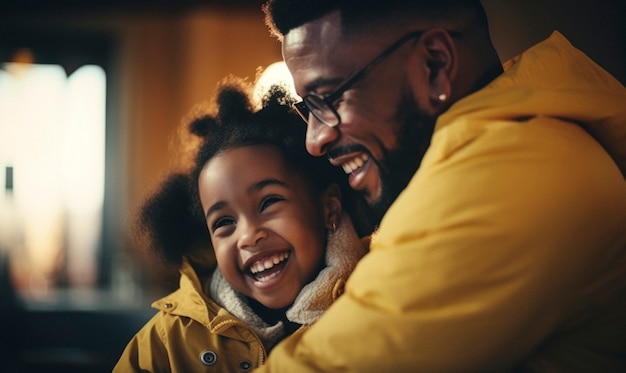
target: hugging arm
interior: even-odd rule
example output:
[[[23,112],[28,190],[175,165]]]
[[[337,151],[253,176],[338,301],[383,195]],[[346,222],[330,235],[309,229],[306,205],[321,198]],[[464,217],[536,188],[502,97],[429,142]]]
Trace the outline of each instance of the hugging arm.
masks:
[[[608,281],[620,263],[612,263],[610,258],[619,256],[624,238],[612,236],[624,222],[623,184],[618,181],[621,176],[607,156],[591,138],[576,126],[555,120],[551,123],[505,124],[468,137],[465,142],[434,145],[417,175],[387,213],[371,246],[371,252],[363,258],[347,283],[345,294],[305,333],[293,335],[274,349],[261,372],[292,372],[471,371],[508,369],[535,354],[541,355],[538,345],[548,350],[567,336],[585,341],[584,328],[577,324],[586,312],[594,312],[603,307],[623,289],[593,294],[593,289]],[[580,356],[565,349],[563,355],[546,357],[577,360]]]

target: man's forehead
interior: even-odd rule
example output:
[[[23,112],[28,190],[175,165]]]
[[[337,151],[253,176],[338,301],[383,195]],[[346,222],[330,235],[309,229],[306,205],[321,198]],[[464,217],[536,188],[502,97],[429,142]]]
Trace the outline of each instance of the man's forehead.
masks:
[[[293,29],[284,36],[283,43],[283,51],[293,55],[299,55],[313,52],[314,54],[321,46],[325,49],[332,49],[334,45],[339,44],[341,37],[340,13],[336,11]]]
[[[292,30],[284,36],[282,48],[283,57],[293,77],[296,90],[300,94],[313,91],[320,85],[324,85],[329,78],[335,76],[339,58],[338,54],[341,54],[341,29],[339,13],[334,12]]]

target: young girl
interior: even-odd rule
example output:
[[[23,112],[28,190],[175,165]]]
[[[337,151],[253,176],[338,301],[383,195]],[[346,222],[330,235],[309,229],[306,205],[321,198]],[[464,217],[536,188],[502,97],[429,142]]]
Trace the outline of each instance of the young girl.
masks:
[[[344,282],[366,249],[366,240],[360,240],[352,222],[357,222],[361,235],[368,233],[368,228],[357,212],[360,205],[346,185],[345,176],[325,160],[309,156],[304,147],[305,128],[289,109],[290,101],[282,89],[274,88],[265,100],[261,110],[253,111],[248,97],[240,86],[230,84],[220,89],[217,116],[203,115],[191,121],[190,130],[204,139],[197,153],[193,169],[187,174],[173,174],[143,207],[143,225],[148,229],[155,247],[169,260],[181,260],[179,289],[152,305],[160,311],[130,340],[113,372],[236,372],[249,371],[262,364],[272,347],[286,336],[313,323],[342,292]],[[210,248],[201,243],[210,237]],[[351,211],[352,219],[344,210]]]

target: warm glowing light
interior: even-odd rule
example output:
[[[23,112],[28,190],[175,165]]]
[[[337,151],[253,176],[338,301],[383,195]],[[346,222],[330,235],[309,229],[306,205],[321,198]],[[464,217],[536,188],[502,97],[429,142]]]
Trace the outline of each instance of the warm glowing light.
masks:
[[[258,78],[255,85],[253,97],[256,103],[260,103],[263,96],[272,85],[279,84],[288,87],[290,94],[297,98],[299,98],[295,90],[293,79],[286,65],[283,61],[279,61],[272,64],[265,68]]]
[[[12,226],[11,242],[2,242],[2,247],[9,253],[17,287],[22,290],[45,290],[54,285],[60,271],[65,267],[70,284],[92,282],[95,277],[95,258],[100,232],[104,187],[105,76],[101,67],[85,66],[79,69],[68,79],[59,65],[38,65],[13,63],[0,70],[0,164],[3,176],[6,166],[13,169],[13,191],[2,193],[0,209],[11,208],[10,222],[2,221],[3,226]]]
[[[68,232],[66,245],[68,278],[75,285],[90,285],[96,281],[97,261],[97,252],[101,224],[104,193],[105,141],[105,108],[106,78],[103,70],[97,66],[83,66],[69,77],[67,93],[68,102],[64,141],[64,163],[63,182],[64,201],[68,217]]]

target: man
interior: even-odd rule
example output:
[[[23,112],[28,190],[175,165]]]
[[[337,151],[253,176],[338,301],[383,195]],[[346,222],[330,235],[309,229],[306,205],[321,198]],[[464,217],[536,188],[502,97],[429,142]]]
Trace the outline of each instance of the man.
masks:
[[[282,42],[283,55],[303,102],[295,106],[308,123],[306,145],[310,154],[327,156],[332,164],[343,167],[353,188],[361,191],[383,218],[368,255],[360,262],[348,282],[345,293],[308,332],[293,335],[274,349],[262,371],[290,372],[555,371],[626,371],[626,145],[626,89],[557,33],[502,67],[491,43],[485,14],[479,0],[388,0],[384,1],[328,0],[272,0],[264,6],[269,25]]]

